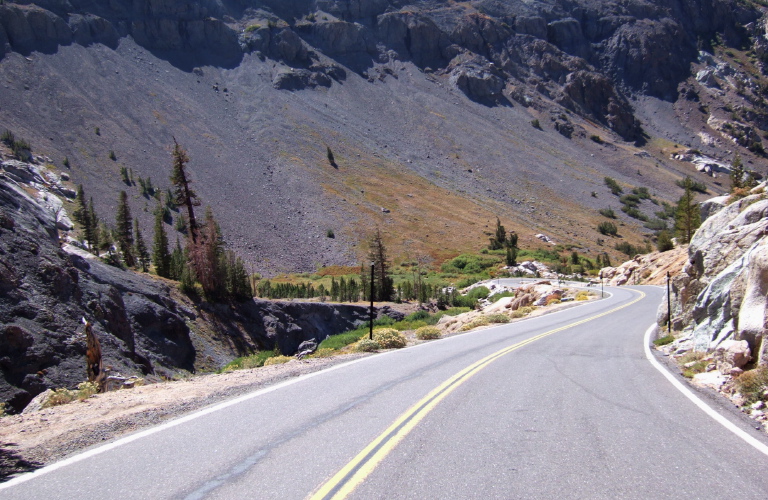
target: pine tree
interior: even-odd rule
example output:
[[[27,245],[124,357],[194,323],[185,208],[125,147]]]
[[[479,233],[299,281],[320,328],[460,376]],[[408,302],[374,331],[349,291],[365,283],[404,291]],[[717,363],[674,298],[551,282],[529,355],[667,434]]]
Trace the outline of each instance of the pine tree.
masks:
[[[517,265],[516,260],[518,253],[518,236],[515,232],[511,232],[503,243],[506,248],[506,265],[511,267]]]
[[[695,202],[690,179],[687,178],[685,184],[685,192],[678,202],[676,210],[675,221],[675,228],[677,232],[678,238],[681,243],[689,243],[695,231],[701,225],[701,220],[699,204]]]
[[[161,210],[156,210],[155,215],[154,235],[153,242],[152,260],[154,264],[156,274],[161,277],[178,279],[179,276],[172,276],[171,271],[171,260],[168,248],[168,239],[164,227]]]
[[[131,214],[127,199],[127,195],[125,191],[120,191],[115,221],[116,225],[116,230],[115,234],[118,247],[126,265],[130,267],[135,267],[135,258],[133,254],[133,236],[132,231],[133,227]]]
[[[188,267],[188,255],[181,246],[179,239],[177,237],[176,245],[170,256],[170,278],[176,280],[180,280]]]
[[[100,247],[100,239],[99,220],[94,207],[93,197],[90,197],[87,213],[85,220],[85,236],[90,248],[92,252],[95,250],[97,255]]]
[[[83,226],[87,225],[86,224],[86,220],[88,215],[88,208],[87,203],[85,199],[84,189],[82,184],[79,184],[77,190],[75,201],[75,208],[72,213],[72,216],[75,221]]]
[[[245,266],[241,258],[236,255],[233,251],[229,250],[224,254],[224,266],[226,270],[225,283],[225,288],[228,296],[233,299],[238,300],[246,300],[253,297],[253,293],[248,275],[245,269]],[[307,292],[308,298],[311,298],[314,292],[311,288]]]
[[[736,154],[732,165],[732,169],[730,174],[731,188],[732,193],[738,189],[741,189],[745,187],[745,170],[740,156]]]
[[[504,248],[505,244],[507,240],[506,231],[503,225],[502,226],[498,217],[496,226],[495,235],[490,238],[489,249],[492,250],[498,250]]]
[[[134,219],[134,254],[138,264],[143,272],[148,272],[150,261],[150,256],[139,227],[138,219]]]
[[[223,290],[224,271],[220,265],[220,256],[223,250],[220,230],[213,216],[212,211],[209,206],[206,210],[205,223],[198,229],[197,242],[192,241],[189,249],[191,266],[197,281],[201,284],[206,297],[213,299],[221,298]]]
[[[172,174],[170,179],[173,186],[173,203],[179,207],[186,206],[189,231],[192,242],[196,244],[198,228],[194,213],[194,207],[201,204],[196,194],[190,187],[190,182],[187,175],[186,166],[190,159],[186,152],[178,143],[174,137],[173,162],[173,167]]]
[[[374,300],[385,301],[390,300],[394,292],[393,281],[389,274],[389,263],[386,249],[384,245],[380,230],[378,228],[369,242],[369,259],[374,265],[374,283],[372,283],[372,291]]]

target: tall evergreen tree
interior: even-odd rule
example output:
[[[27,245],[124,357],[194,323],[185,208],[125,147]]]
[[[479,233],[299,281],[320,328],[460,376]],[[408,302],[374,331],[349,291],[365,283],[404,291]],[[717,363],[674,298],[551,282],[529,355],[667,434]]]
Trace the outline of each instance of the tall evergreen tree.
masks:
[[[92,196],[89,201],[87,213],[84,224],[85,226],[85,236],[90,248],[92,252],[94,251],[98,254],[100,246],[100,241],[99,220],[95,210],[93,199]]]
[[[163,214],[162,210],[156,210],[155,215],[154,234],[153,243],[152,260],[154,264],[156,274],[162,277],[171,278],[171,260],[168,248],[168,239],[164,228],[163,219]],[[178,279],[178,276],[173,276],[174,279]]]
[[[737,152],[734,158],[730,175],[731,187],[731,192],[733,192],[737,189],[745,188],[745,175],[746,173],[742,161],[740,157]]]
[[[150,256],[145,242],[139,227],[138,219],[134,219],[134,254],[138,265],[143,272],[148,272],[150,261]]]
[[[390,265],[386,249],[384,245],[380,229],[377,229],[369,242],[369,259],[374,265],[374,283],[372,283],[372,291],[374,300],[385,301],[391,300],[394,291],[393,282],[389,272]]]
[[[685,192],[678,202],[676,210],[675,221],[675,227],[680,243],[689,243],[695,231],[701,225],[701,220],[699,204],[695,202],[694,195],[691,187],[692,181],[686,177],[685,186]]]
[[[511,267],[517,265],[516,260],[518,253],[518,235],[514,232],[510,232],[503,245],[506,247],[506,265]]]
[[[72,213],[72,216],[75,221],[84,226],[85,226],[88,214],[88,206],[85,197],[83,185],[79,183],[75,200],[75,208]]]
[[[133,254],[133,227],[131,214],[127,199],[127,195],[125,191],[120,191],[115,221],[116,225],[116,229],[115,234],[118,247],[122,256],[123,260],[128,267],[135,267],[135,258]]]
[[[190,160],[188,154],[178,143],[174,137],[174,148],[172,153],[173,159],[173,165],[172,174],[170,179],[173,186],[173,203],[179,207],[186,207],[190,237],[193,244],[197,243],[197,237],[198,227],[194,212],[194,207],[201,204],[195,192],[191,189],[189,180],[186,169],[186,165]]]
[[[212,211],[209,206],[206,210],[205,222],[202,227],[198,228],[197,242],[193,241],[190,250],[190,260],[196,279],[201,285],[206,296],[213,299],[222,297],[225,270],[220,265],[223,245],[219,228],[213,216]]]
[[[182,248],[179,240],[177,237],[176,245],[170,256],[170,279],[180,280],[188,267],[188,257],[186,253]]]

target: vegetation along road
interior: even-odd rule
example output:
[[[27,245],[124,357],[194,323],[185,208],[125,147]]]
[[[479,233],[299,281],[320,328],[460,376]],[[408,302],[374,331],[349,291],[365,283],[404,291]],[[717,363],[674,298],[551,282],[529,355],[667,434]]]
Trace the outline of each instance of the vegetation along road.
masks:
[[[768,457],[758,448],[766,443],[734,414],[725,417],[764,443],[752,446],[701,411],[645,358],[643,338],[663,294],[657,287],[613,288],[609,297],[564,311],[368,357],[283,383],[86,452],[0,486],[0,499],[57,498],[180,498],[184,499],[301,498],[682,498],[766,498]]]

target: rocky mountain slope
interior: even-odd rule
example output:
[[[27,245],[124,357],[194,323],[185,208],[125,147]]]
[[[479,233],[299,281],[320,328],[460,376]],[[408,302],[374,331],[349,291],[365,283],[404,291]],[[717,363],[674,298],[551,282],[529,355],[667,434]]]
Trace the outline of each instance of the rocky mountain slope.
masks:
[[[58,233],[72,225],[61,209],[63,199],[74,194],[67,181],[40,165],[11,160],[0,161],[0,369],[0,402],[7,403],[9,411],[19,411],[36,395],[50,388],[73,387],[87,378],[85,364],[86,339],[81,319],[90,320],[101,345],[104,367],[125,376],[138,375],[156,381],[217,369],[238,356],[277,346],[286,354],[292,354],[303,340],[322,339],[329,335],[353,328],[368,319],[368,309],[362,306],[313,303],[284,303],[254,300],[230,304],[215,304],[191,300],[177,291],[177,284],[158,277],[106,265],[92,256],[60,241]]]
[[[101,214],[112,214],[119,189],[129,189],[134,212],[148,229],[155,201],[121,182],[121,166],[165,189],[173,135],[191,152],[190,168],[199,196],[213,207],[227,239],[258,271],[313,270],[321,265],[358,263],[360,242],[378,225],[397,259],[428,255],[438,259],[482,244],[497,214],[508,229],[518,230],[522,246],[540,245],[533,235],[543,233],[586,254],[598,252],[597,209],[620,206],[602,182],[609,175],[626,187],[646,186],[661,200],[674,201],[680,194],[673,181],[690,174],[717,192],[719,180],[694,169],[725,170],[737,150],[750,168],[765,175],[761,131],[768,130],[761,88],[766,29],[761,6],[734,0],[527,1],[239,0],[191,2],[152,0],[99,2],[88,0],[36,0],[0,4],[0,122],[61,167],[66,159],[73,182],[84,184]],[[621,214],[621,234],[635,244],[649,235],[639,222]]]

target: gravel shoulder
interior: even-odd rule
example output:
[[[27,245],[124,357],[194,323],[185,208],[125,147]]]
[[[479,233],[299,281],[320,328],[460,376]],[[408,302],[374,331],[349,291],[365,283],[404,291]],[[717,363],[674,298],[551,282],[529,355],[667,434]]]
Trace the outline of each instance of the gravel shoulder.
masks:
[[[347,354],[334,357],[294,360],[288,363],[226,373],[195,376],[185,380],[154,384],[95,395],[82,401],[53,407],[30,413],[3,417],[0,421],[0,480],[7,479],[15,473],[31,470],[55,462],[75,453],[147,427],[153,426],[196,410],[296,377],[314,372],[367,355],[363,354]]]

